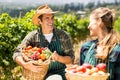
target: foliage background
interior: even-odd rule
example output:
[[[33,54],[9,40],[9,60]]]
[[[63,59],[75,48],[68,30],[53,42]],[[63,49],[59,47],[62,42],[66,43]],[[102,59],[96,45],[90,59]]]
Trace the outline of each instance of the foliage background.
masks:
[[[7,13],[2,13],[0,16],[0,80],[19,80],[21,75],[21,70],[22,68],[15,63],[12,58],[13,53],[18,44],[19,44],[26,35],[27,34],[31,31],[36,29],[39,28],[31,23],[31,19],[33,15],[36,12],[33,10],[30,11],[28,11],[25,15],[21,17],[22,16],[16,17],[12,17]],[[55,26],[58,28],[62,29],[66,31],[71,35],[75,49],[76,49],[76,44],[78,48],[79,48],[82,41],[87,40],[85,39],[89,37],[89,32],[87,28],[87,27],[89,24],[89,17],[78,18],[76,15],[77,14],[67,13],[62,13],[62,16],[58,15],[55,18]],[[115,29],[119,34],[120,32],[120,15],[117,15],[116,20],[114,25]],[[86,6],[90,8],[89,10],[94,9],[94,7],[90,6],[92,4],[89,4],[89,6]],[[79,55],[78,49],[77,52]],[[67,4],[66,6],[68,6]],[[58,17],[59,16],[61,17]]]

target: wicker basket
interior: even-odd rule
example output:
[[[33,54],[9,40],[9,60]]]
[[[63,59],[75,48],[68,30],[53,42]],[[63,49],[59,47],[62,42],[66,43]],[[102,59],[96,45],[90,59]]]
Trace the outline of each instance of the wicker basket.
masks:
[[[44,67],[41,72],[33,72],[28,70],[24,68],[23,69],[22,73],[24,80],[44,80],[44,78],[47,73],[49,66],[49,62],[45,62],[47,63],[42,63],[42,64]],[[37,66],[39,66],[38,64]]]
[[[71,80],[107,80],[107,79],[109,75],[107,72],[103,77],[103,75],[93,76],[89,75],[85,75],[76,73],[68,72],[70,71],[64,70],[66,71],[68,76],[70,79]]]
[[[51,57],[50,55],[53,53],[47,48],[44,49],[44,51],[43,49],[41,53],[37,51],[38,50],[34,51],[34,50],[33,51],[30,49],[29,51],[28,49],[27,56],[24,52],[24,50],[21,50],[22,53],[23,51],[22,55],[25,62],[33,61],[35,66],[39,66],[42,65],[43,67],[42,71],[38,72],[33,72],[24,68],[23,67],[22,75],[23,79],[26,80],[44,80],[45,75],[46,76],[49,66],[51,59],[50,61]],[[45,60],[41,59],[42,58],[38,59],[30,58],[31,53],[32,54],[36,54],[36,52],[39,53],[41,54],[38,55],[42,54],[42,53],[46,55],[47,55]],[[33,50],[35,48],[32,48]]]

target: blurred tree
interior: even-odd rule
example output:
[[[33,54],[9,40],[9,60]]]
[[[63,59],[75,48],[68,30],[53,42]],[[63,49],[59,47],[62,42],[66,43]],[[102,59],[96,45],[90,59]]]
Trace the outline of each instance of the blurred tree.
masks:
[[[86,8],[90,9],[90,11],[95,7],[95,3],[93,2],[91,2],[87,4],[86,7]]]

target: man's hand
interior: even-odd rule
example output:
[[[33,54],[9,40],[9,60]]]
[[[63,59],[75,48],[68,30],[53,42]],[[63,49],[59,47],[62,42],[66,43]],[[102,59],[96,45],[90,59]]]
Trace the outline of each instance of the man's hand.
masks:
[[[51,56],[51,60],[53,61],[57,61],[60,62],[64,64],[71,64],[72,62],[72,58],[69,56],[63,56],[59,55],[55,50],[54,52]]]
[[[65,73],[66,79],[69,80],[70,80],[70,79],[67,73]]]
[[[35,66],[34,61],[30,61],[25,63],[24,63],[23,67],[28,70],[32,71],[33,72],[40,72],[43,68],[45,66],[41,65],[36,65]]]
[[[54,61],[59,61],[60,54],[59,56],[58,54],[55,50],[54,52],[51,56],[51,60]]]

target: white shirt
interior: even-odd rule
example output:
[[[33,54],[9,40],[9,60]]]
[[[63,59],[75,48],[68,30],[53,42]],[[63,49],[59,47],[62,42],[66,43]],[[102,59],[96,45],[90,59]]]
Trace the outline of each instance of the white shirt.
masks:
[[[53,35],[53,33],[49,33],[51,34],[44,34],[45,37],[48,41],[50,43],[52,39]]]

